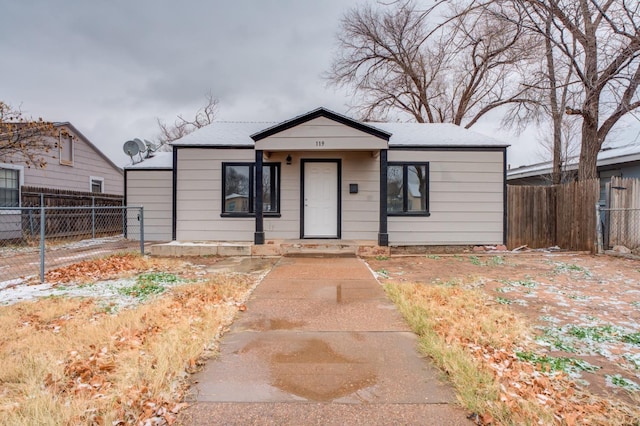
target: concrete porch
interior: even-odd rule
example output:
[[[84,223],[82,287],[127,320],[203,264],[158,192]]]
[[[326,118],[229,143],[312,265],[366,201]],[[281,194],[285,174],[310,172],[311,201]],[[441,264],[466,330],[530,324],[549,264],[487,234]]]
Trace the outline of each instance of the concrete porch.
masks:
[[[150,254],[154,256],[173,257],[196,256],[219,256],[223,257],[236,256],[252,256],[256,257],[269,256],[374,256],[390,254],[390,246],[379,246],[375,240],[339,240],[317,239],[302,239],[300,240],[268,240],[263,244],[255,244],[251,242],[205,241],[175,241],[159,244],[155,244],[150,247]]]

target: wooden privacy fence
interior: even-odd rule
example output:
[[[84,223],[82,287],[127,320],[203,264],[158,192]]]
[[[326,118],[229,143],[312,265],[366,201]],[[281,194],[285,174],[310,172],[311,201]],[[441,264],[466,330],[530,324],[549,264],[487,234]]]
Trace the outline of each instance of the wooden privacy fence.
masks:
[[[36,187],[21,186],[21,207],[65,207],[88,206],[122,206],[125,198],[121,195],[62,190]]]
[[[54,237],[61,238],[82,238],[123,234],[124,224],[123,196],[119,195],[52,189],[23,186],[21,190],[22,214],[22,231],[25,238],[33,238],[38,236],[33,234],[40,229],[40,212],[36,209],[30,209],[30,207],[39,207],[52,208],[47,213],[45,223],[45,231],[48,238]]]
[[[599,198],[600,188],[598,179],[587,181],[548,186],[526,186],[508,185],[508,219],[507,244],[511,249],[524,245],[530,248],[542,248],[554,246],[558,246],[563,249],[586,251],[594,251],[596,235],[596,204]]]

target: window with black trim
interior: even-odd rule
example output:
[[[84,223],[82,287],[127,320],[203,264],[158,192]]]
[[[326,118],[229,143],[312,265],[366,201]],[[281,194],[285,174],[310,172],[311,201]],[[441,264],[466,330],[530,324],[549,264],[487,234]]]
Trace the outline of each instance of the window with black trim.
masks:
[[[429,162],[421,162],[401,163],[395,162],[388,164],[387,171],[387,215],[429,215]]]
[[[227,216],[245,216],[255,214],[255,163],[223,163],[222,168],[223,180],[222,184],[223,188],[223,196],[222,215]],[[279,214],[280,188],[280,163],[263,163],[263,211],[265,215],[275,215]]]
[[[20,203],[19,191],[20,179],[20,170],[0,168],[0,207],[19,207]]]

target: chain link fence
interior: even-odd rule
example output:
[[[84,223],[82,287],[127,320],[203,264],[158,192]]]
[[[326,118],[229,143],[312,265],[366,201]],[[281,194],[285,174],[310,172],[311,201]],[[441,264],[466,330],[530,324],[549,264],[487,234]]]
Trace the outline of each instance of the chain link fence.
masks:
[[[99,207],[34,207],[0,208],[0,287],[10,285],[12,280],[18,280],[34,276],[43,281],[45,273],[51,269],[71,264],[83,260],[99,258],[118,252],[133,251],[144,253],[144,216],[142,207],[101,206]]]
[[[600,208],[600,213],[602,233],[602,243],[605,250],[618,246],[626,247],[634,254],[640,255],[640,209],[632,208]]]

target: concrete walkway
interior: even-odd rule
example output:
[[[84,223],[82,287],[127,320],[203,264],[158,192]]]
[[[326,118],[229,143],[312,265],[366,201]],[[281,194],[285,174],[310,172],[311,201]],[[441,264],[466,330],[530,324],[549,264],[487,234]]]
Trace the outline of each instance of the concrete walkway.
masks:
[[[455,405],[455,397],[451,388],[439,380],[436,369],[416,351],[417,340],[364,263],[356,258],[282,258],[254,292],[245,312],[241,314],[221,343],[220,356],[195,377],[190,400],[196,403],[182,414],[180,420],[182,424],[204,425],[213,424],[238,425],[365,425],[409,424],[467,425],[472,423],[466,419],[464,411]]]

